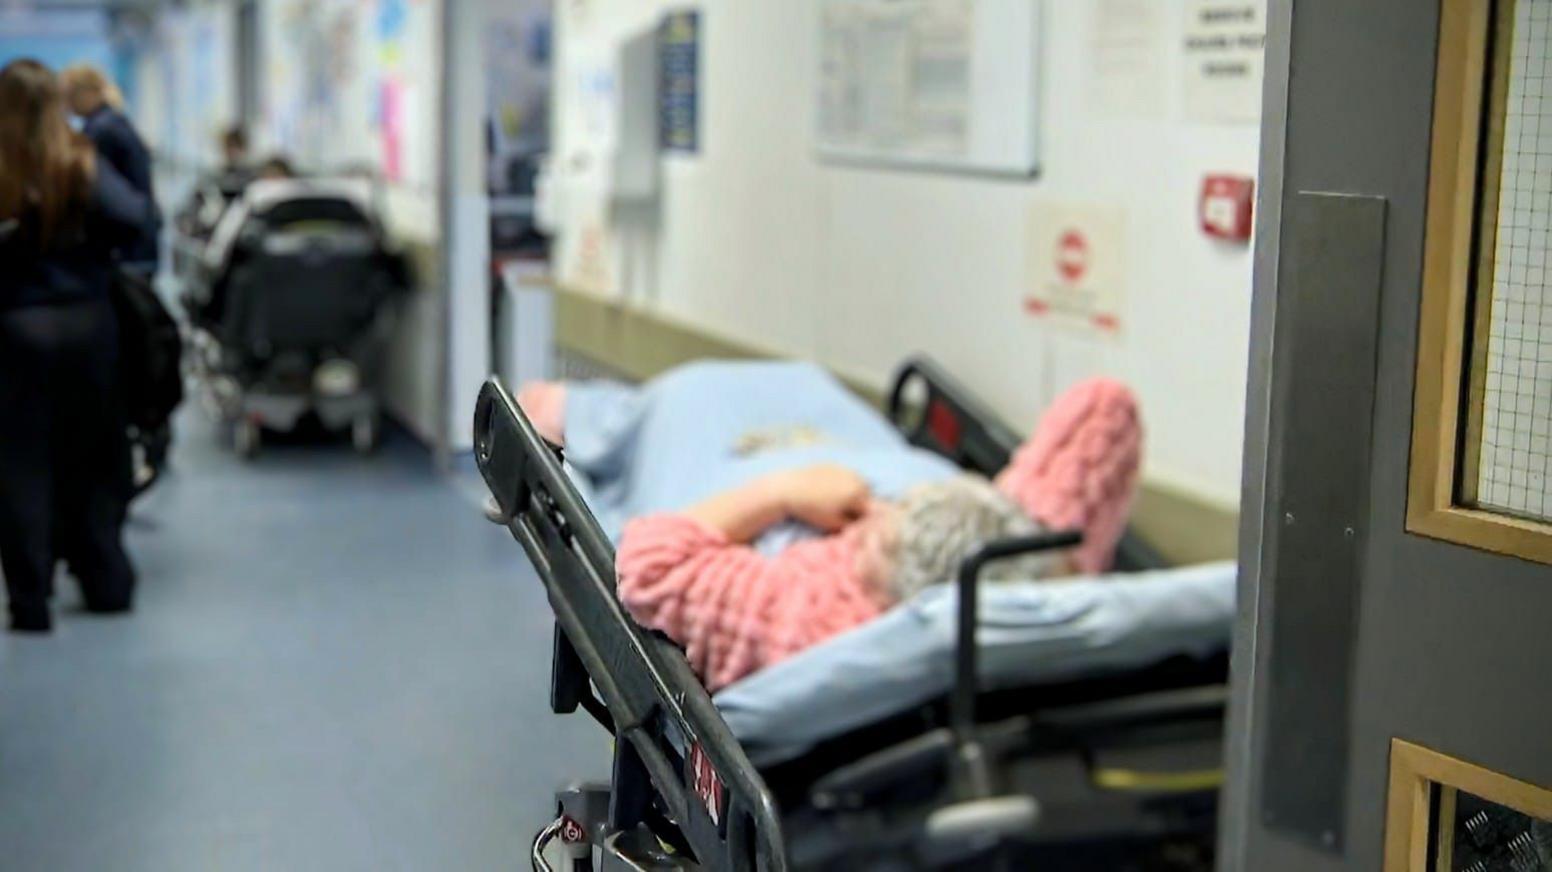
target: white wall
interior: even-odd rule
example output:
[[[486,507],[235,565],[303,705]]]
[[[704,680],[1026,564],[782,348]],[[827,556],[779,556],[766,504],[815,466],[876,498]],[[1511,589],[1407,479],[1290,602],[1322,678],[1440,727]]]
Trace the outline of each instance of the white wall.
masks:
[[[113,48],[108,17],[102,10],[89,8],[39,8],[36,4],[0,4],[0,66],[20,58],[35,59],[57,70],[76,63],[89,63],[111,73],[113,69]]]
[[[1149,433],[1148,476],[1226,505],[1237,500],[1250,293],[1250,249],[1211,243],[1197,228],[1195,209],[1201,177],[1210,171],[1254,175],[1259,147],[1256,124],[1214,125],[1183,122],[1180,92],[1183,3],[1157,0],[1166,29],[1167,98],[1155,121],[1102,118],[1088,103],[1088,51],[1095,3],[1045,1],[1043,173],[1036,181],[1019,182],[832,166],[814,160],[812,131],[818,25],[816,0],[782,3],[703,4],[702,147],[699,156],[665,158],[661,207],[645,215],[616,216],[610,223],[615,288],[686,321],[880,381],[903,355],[928,350],[980,391],[1011,421],[1028,426],[1061,386],[1088,373],[1105,372],[1128,380],[1141,395]],[[1030,210],[1050,202],[1100,203],[1125,209],[1129,245],[1124,336],[1109,344],[1058,333],[1023,316]],[[557,265],[562,281],[589,284],[574,268],[587,223],[597,221],[598,141],[609,134],[594,117],[583,75],[608,56],[620,35],[651,26],[673,0],[594,0],[558,6],[556,164],[581,176],[561,197]]]
[[[235,49],[235,20],[229,3],[208,1],[160,10],[137,42],[136,60],[137,100],[131,111],[148,143],[162,159],[182,168],[210,166],[219,158],[219,135],[238,118]]]

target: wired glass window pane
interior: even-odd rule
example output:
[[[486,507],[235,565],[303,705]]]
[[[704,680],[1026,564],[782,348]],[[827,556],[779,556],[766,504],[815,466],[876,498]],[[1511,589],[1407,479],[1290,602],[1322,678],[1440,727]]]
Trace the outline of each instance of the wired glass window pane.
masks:
[[[1500,0],[1499,45],[1495,46],[1498,96],[1489,102],[1483,169],[1484,201],[1476,289],[1491,296],[1477,311],[1476,341],[1486,346],[1473,357],[1473,416],[1467,435],[1476,435],[1476,462],[1465,465],[1464,501],[1483,509],[1539,520],[1552,520],[1552,292],[1552,149],[1552,0]]]
[[[1431,869],[1435,872],[1552,872],[1552,823],[1464,791],[1449,787],[1437,787],[1435,791],[1438,834],[1434,847]]]

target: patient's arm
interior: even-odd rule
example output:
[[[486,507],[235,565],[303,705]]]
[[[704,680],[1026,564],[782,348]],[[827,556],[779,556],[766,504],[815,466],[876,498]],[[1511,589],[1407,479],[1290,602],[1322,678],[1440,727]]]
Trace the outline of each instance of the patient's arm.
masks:
[[[837,465],[819,465],[811,467],[772,474],[707,499],[687,510],[685,514],[739,544],[751,542],[768,528],[788,518],[794,518],[826,532],[835,531],[858,519],[867,511],[870,494],[867,483],[853,471]]]
[[[687,509],[684,515],[721,534],[732,543],[745,544],[754,540],[765,530],[787,518],[785,499],[779,481],[772,476],[753,481],[742,486],[713,496]]]
[[[773,475],[708,499],[685,512],[650,515],[630,522],[624,529],[616,557],[618,595],[634,619],[645,627],[661,631],[685,647],[688,661],[713,691],[757,668],[773,646],[763,622],[750,617],[767,613],[771,595],[790,587],[796,577],[791,566],[781,567],[746,544],[764,529],[790,516],[824,528],[836,528],[866,508],[869,488],[856,474],[838,467],[817,467]],[[849,616],[858,609],[869,610],[870,604],[845,603],[810,623],[814,632],[823,631],[824,617],[856,623]]]
[[[683,513],[665,513],[632,520],[625,528],[616,557],[619,599],[639,624],[664,633],[684,647],[691,666],[713,690],[754,668],[749,659],[750,630],[739,615],[766,582],[772,562],[748,546],[733,542],[721,532]]]

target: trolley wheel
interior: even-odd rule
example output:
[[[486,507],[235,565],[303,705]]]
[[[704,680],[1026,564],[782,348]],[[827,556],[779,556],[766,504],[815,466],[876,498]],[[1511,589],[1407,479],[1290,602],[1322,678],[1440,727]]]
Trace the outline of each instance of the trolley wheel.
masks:
[[[357,416],[352,422],[351,429],[351,437],[353,446],[360,454],[369,454],[375,451],[379,444],[380,436],[380,425],[378,416],[374,414]]]
[[[240,458],[250,460],[257,456],[261,443],[261,431],[258,422],[247,418],[242,418],[234,423],[233,438],[234,449]]]

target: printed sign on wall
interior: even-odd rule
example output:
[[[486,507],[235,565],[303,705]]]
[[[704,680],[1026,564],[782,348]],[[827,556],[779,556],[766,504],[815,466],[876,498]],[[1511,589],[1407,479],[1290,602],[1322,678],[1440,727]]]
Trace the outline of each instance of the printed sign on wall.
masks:
[[[1112,206],[1044,203],[1033,206],[1029,223],[1029,283],[1023,303],[1026,313],[1035,319],[1087,334],[1108,337],[1118,336],[1123,326],[1122,309],[1126,271],[1125,232],[1125,211]]]
[[[1169,46],[1166,23],[1170,0],[1098,0],[1094,7],[1089,48],[1089,100],[1101,115],[1120,118],[1160,119],[1168,102],[1166,84],[1169,80],[1166,58]]]
[[[700,13],[696,9],[666,13],[659,26],[658,51],[659,147],[665,151],[696,152],[699,147],[698,93],[700,38]]]
[[[1184,88],[1185,115],[1190,120],[1211,122],[1254,123],[1260,119],[1261,94],[1266,26],[1266,0],[1189,0],[1185,5],[1186,16],[1183,57],[1185,65]]]
[[[579,227],[564,263],[565,267],[561,279],[569,287],[600,295],[608,295],[617,292],[615,267],[616,247],[606,207],[599,201],[586,210],[586,215],[580,216]]]

